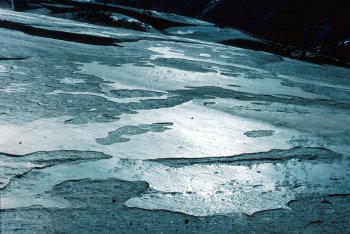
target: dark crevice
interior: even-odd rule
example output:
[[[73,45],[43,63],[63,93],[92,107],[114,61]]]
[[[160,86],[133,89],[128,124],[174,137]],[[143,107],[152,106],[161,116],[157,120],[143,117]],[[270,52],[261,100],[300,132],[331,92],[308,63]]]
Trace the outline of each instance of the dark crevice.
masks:
[[[315,220],[308,223],[308,224],[304,226],[304,228],[311,225],[317,224],[321,224],[324,223],[320,220]]]
[[[107,155],[100,152],[88,151],[61,150],[56,151],[43,151],[31,153],[23,155],[16,155],[4,153],[0,153],[0,156],[4,156],[12,158],[14,162],[30,162],[38,165],[30,168],[10,177],[7,184],[3,186],[0,190],[3,190],[11,184],[14,180],[23,178],[26,175],[34,170],[41,170],[46,168],[55,166],[60,164],[78,162],[83,162],[92,161],[111,158],[112,156]]]
[[[0,60],[6,60],[4,61],[9,60],[25,60],[29,58],[30,57],[0,57]]]
[[[262,210],[252,213],[254,214],[249,215],[245,214],[249,217],[247,218],[253,219],[257,217],[255,216],[258,216],[264,213],[275,212],[288,212],[288,209],[282,208],[275,208],[277,209],[272,209]]]
[[[345,102],[339,102],[335,100],[327,99],[309,99],[301,97],[296,96],[284,95],[274,96],[276,95],[258,94],[254,94],[238,91],[227,89],[221,87],[209,86],[203,86],[201,87],[186,87],[186,90],[182,90],[168,91],[170,93],[174,93],[184,98],[186,97],[192,100],[197,99],[220,98],[231,98],[244,101],[262,101],[279,103],[306,106],[311,105],[330,106],[333,108],[346,109],[350,109],[350,104]]]
[[[45,154],[97,154],[103,158],[111,158],[112,156],[107,155],[100,152],[94,151],[88,151],[70,150],[55,150],[53,151],[39,151],[31,153],[25,154],[12,154],[8,153],[0,152],[0,156],[1,155],[14,158],[22,158],[31,156],[35,156]]]
[[[24,173],[17,174],[12,177],[8,180],[7,184],[5,184],[2,188],[1,186],[0,191],[3,190],[4,190],[15,180],[23,178],[25,176],[34,170],[39,170],[44,169],[55,165],[48,165],[46,166],[39,167],[35,167],[28,169],[29,170],[22,172]]]
[[[195,24],[174,21],[162,18],[147,14],[142,14],[144,13],[135,9],[124,7],[116,5],[96,3],[90,3],[86,2],[82,3],[76,1],[66,0],[61,0],[59,1],[55,0],[60,4],[64,4],[69,6],[73,6],[79,9],[83,9],[89,7],[91,7],[97,10],[108,11],[128,16],[136,19],[153,27],[158,30],[162,30],[173,27],[189,26],[193,26]]]
[[[257,51],[261,51],[283,56],[302,61],[312,63],[323,65],[324,64],[343,67],[346,68],[350,68],[350,63],[345,61],[340,60],[335,58],[314,53],[307,57],[303,57],[291,56],[296,49],[296,48],[276,43],[265,41],[267,42],[263,42],[241,39],[233,39],[229,40],[226,40],[218,42],[225,45],[232,46],[252,50]]]
[[[122,42],[116,39],[104,37],[85,34],[81,34],[77,33],[60,31],[34,27],[24,24],[4,20],[0,20],[0,27],[6,29],[19,31],[30,35],[66,41],[81,43],[86,44],[104,46],[121,46],[115,43]]]
[[[267,162],[271,163],[287,161],[293,159],[307,161],[314,161],[318,162],[321,160],[332,160],[341,159],[342,156],[339,154],[330,150],[322,148],[296,147],[286,150],[282,150],[274,149],[267,152],[252,153],[248,153],[234,156],[218,157],[196,158],[177,158],[155,159],[147,160],[159,163],[173,167],[181,167],[193,165],[198,164],[202,164],[206,165],[210,164],[226,164],[245,165],[249,165],[257,163],[263,163]]]
[[[346,193],[347,194],[328,194],[329,197],[349,197],[350,195],[350,194]]]
[[[226,45],[233,46],[246,49],[258,51],[262,51],[275,54],[284,56],[288,56],[289,55],[288,51],[282,49],[267,43],[261,41],[257,41],[242,39],[233,39],[229,40],[221,41],[219,43]]]

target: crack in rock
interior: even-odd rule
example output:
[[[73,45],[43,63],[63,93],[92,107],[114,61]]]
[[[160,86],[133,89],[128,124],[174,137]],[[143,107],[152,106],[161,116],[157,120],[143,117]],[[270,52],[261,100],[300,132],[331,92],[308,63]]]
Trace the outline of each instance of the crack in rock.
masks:
[[[0,153],[0,164],[1,168],[0,181],[0,190],[5,188],[14,180],[19,179],[23,177],[27,174],[36,169],[38,170],[57,165],[58,164],[78,162],[91,161],[111,158],[111,156],[99,152],[89,151],[76,151],[61,150],[57,151],[38,152],[22,155],[16,155],[4,153]]]
[[[120,46],[115,43],[121,41],[112,38],[93,35],[76,33],[72,32],[68,32],[35,27],[21,23],[13,22],[5,20],[0,20],[0,28],[4,28],[6,29],[20,31],[29,35],[43,37],[55,39],[86,44],[104,46]]]
[[[147,160],[150,161],[161,163],[168,166],[175,167],[182,167],[191,165],[202,164],[208,165],[213,164],[219,164],[242,165],[252,165],[258,163],[262,163],[266,162],[271,163],[279,163],[290,160],[294,159],[302,161],[313,161],[316,163],[320,161],[325,161],[340,160],[342,157],[342,155],[324,148],[300,147],[297,147],[286,150],[274,149],[270,151],[266,152],[252,153],[244,154],[233,156],[217,157],[195,158],[176,158],[154,159]]]

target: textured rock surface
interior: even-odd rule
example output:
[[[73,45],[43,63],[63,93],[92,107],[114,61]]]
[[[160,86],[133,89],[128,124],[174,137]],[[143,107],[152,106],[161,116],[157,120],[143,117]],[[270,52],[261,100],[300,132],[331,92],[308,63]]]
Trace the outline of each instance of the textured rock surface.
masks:
[[[0,10],[0,40],[3,45],[0,50],[0,102],[1,229],[2,233],[103,232],[182,232],[193,233],[294,232],[317,232],[340,233],[349,231],[350,157],[350,128],[348,121],[350,114],[350,78],[348,69],[302,62],[267,53],[178,37],[82,24],[67,20]],[[111,40],[113,44],[86,43],[85,35],[95,36],[95,40]],[[23,29],[23,25],[42,30],[52,33],[37,35]]]

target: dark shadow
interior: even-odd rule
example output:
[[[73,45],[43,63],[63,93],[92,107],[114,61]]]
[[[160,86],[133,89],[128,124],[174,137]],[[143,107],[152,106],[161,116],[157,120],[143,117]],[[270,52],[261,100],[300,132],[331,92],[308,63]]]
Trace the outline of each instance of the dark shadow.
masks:
[[[30,57],[0,57],[0,62],[2,59],[2,61],[6,60],[4,61],[9,60],[25,60],[29,58]]]
[[[285,46],[275,43],[268,43],[262,42],[243,39],[234,39],[228,40],[218,42],[225,45],[237,47],[257,51],[261,51],[287,57],[301,61],[323,65],[330,65],[342,67],[346,68],[350,68],[350,63],[331,57],[317,54],[313,54],[310,56],[292,56],[293,52],[297,50],[297,48]]]
[[[133,9],[110,4],[88,3],[80,3],[75,1],[65,0],[61,0],[59,1],[54,1],[59,4],[63,4],[77,7],[78,9],[93,8],[96,10],[107,11],[124,15],[134,18],[153,27],[158,30],[162,30],[173,27],[189,26],[193,26],[193,24],[189,24],[170,20],[159,17],[154,16],[146,13],[145,14],[141,11],[136,11],[139,9]]]
[[[287,51],[267,43],[257,41],[242,39],[233,39],[229,40],[221,41],[219,43],[226,45],[242,48],[252,50],[258,51],[262,51],[275,54],[286,56],[288,56],[288,52]]]
[[[21,31],[22,32],[30,35],[48,38],[81,43],[93,45],[106,46],[120,46],[115,43],[119,41],[118,40],[110,38],[91,35],[84,35],[76,33],[70,32],[59,31],[46,29],[33,27],[28,25],[23,24],[4,20],[0,20],[0,28],[5,28],[11,30]]]

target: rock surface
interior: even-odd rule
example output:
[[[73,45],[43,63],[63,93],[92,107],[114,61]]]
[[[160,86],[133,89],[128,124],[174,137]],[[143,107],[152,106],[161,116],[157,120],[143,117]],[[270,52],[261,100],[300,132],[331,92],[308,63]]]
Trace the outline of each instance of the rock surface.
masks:
[[[350,72],[345,68],[308,63],[264,52],[226,46],[209,40],[183,38],[180,33],[174,36],[98,26],[44,16],[0,10],[0,92],[0,107],[1,233],[100,232],[104,233],[119,232],[176,232],[187,233],[308,232],[343,233],[349,231],[350,157]],[[198,30],[205,28],[203,35],[214,32],[209,26],[196,26]],[[235,31],[237,37],[251,38],[239,31]]]

